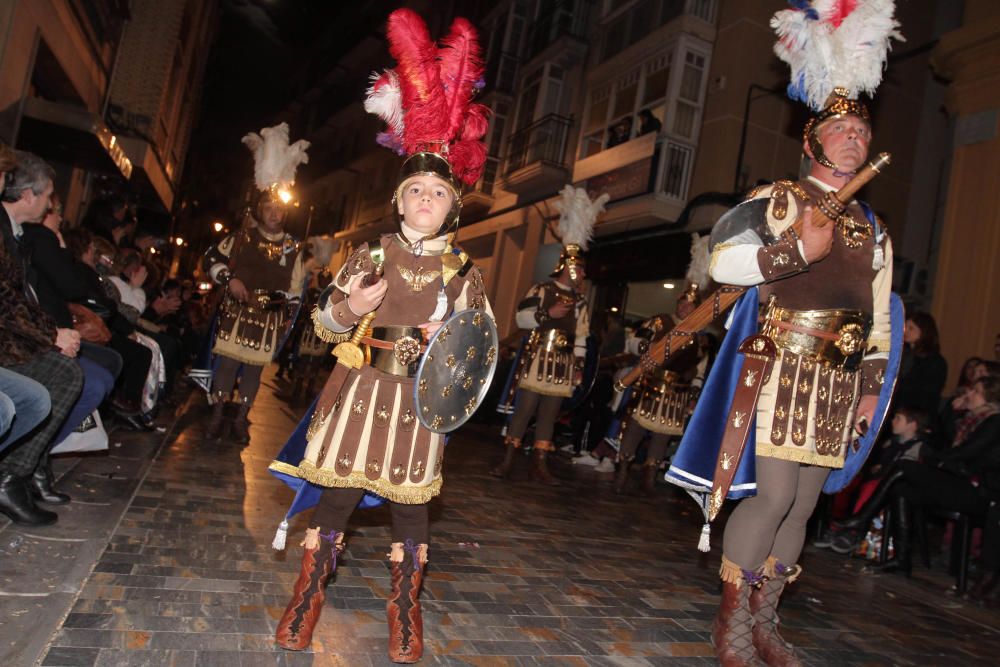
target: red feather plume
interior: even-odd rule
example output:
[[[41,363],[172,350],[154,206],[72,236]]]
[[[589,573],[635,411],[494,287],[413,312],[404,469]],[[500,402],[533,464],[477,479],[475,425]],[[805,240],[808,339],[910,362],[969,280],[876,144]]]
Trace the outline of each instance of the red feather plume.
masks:
[[[465,123],[465,116],[475,92],[475,86],[482,77],[484,72],[476,30],[467,19],[459,17],[453,21],[448,35],[442,39],[439,51],[440,75],[444,95],[447,101],[446,110],[448,121],[447,131],[450,139],[458,136],[462,130]]]
[[[394,71],[398,78],[403,120],[393,123],[394,116],[387,112],[388,101],[380,99],[380,91],[388,82],[378,77],[369,91],[366,109],[379,115],[390,124],[390,130],[397,134],[402,127],[402,147],[408,155],[421,151],[432,151],[442,155],[451,163],[453,175],[466,184],[473,184],[480,178],[486,158],[486,148],[481,140],[487,130],[489,109],[483,105],[471,103],[476,91],[481,86],[484,69],[476,30],[468,20],[457,17],[439,47],[434,43],[422,18],[412,10],[403,7],[389,15],[387,30],[390,54],[398,61]]]

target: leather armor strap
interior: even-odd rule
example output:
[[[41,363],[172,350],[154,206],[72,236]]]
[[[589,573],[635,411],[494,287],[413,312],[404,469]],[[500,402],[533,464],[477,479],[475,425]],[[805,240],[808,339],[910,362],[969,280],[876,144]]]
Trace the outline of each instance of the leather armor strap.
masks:
[[[756,405],[762,388],[769,376],[778,352],[774,342],[765,335],[755,334],[744,339],[738,350],[744,357],[732,403],[727,419],[713,478],[713,487],[708,504],[708,520],[712,521],[719,512],[731,486],[741,459],[749,430],[755,422]]]

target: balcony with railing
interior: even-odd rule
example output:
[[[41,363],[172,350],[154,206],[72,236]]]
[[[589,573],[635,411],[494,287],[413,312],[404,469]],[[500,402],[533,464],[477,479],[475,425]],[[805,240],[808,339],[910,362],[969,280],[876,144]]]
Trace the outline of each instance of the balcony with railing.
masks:
[[[549,189],[553,186],[566,181],[570,171],[566,162],[566,151],[571,119],[555,114],[549,114],[513,134],[509,139],[507,156],[504,172],[504,189],[518,194]]]

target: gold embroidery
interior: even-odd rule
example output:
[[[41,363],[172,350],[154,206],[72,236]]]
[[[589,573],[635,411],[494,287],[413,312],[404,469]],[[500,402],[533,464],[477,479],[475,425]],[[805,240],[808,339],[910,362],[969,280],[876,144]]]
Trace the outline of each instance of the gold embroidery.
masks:
[[[412,468],[412,475],[418,478],[423,477],[425,470],[425,466],[423,460],[419,460],[415,462]]]
[[[369,461],[366,467],[369,472],[374,474],[380,472],[380,467],[379,460],[374,458]]]
[[[746,418],[747,413],[738,411],[736,411],[733,418],[732,423],[733,428],[741,428]]]
[[[413,292],[419,292],[441,275],[441,271],[426,271],[422,266],[418,267],[416,273],[401,265],[397,265],[398,271],[403,279]]]
[[[727,453],[723,453],[721,462],[721,466],[722,470],[728,471],[732,466],[733,461],[733,457]]]
[[[756,383],[758,372],[749,368],[744,379],[744,385],[747,387],[752,387]]]

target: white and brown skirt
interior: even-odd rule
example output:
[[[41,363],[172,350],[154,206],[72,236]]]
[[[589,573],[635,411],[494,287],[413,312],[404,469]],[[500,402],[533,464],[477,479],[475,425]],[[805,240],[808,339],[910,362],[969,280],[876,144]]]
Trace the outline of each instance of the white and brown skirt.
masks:
[[[365,489],[394,502],[409,504],[425,503],[440,493],[442,481],[441,471],[444,451],[444,437],[421,426],[417,418],[413,397],[413,379],[390,375],[366,365],[359,370],[350,372],[337,400],[327,414],[315,413],[307,435],[308,443],[304,458],[294,472],[285,470],[320,486]]]

